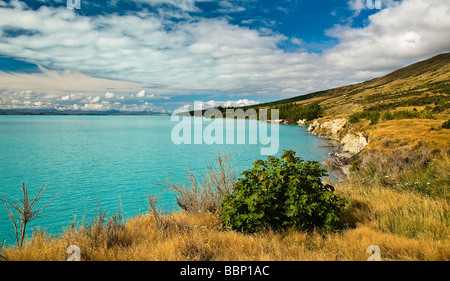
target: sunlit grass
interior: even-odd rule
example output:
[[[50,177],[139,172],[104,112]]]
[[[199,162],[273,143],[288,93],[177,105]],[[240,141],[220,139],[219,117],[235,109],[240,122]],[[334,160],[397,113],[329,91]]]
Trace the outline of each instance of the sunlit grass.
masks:
[[[265,260],[269,261],[288,260],[365,260],[369,257],[365,250],[372,244],[380,247],[382,260],[450,260],[449,223],[448,219],[449,207],[448,201],[423,195],[413,190],[401,191],[377,186],[369,187],[362,184],[337,186],[337,193],[347,198],[350,203],[342,219],[346,227],[336,233],[323,234],[316,232],[306,233],[294,230],[279,232],[266,231],[255,234],[245,234],[223,228],[217,215],[209,213],[188,214],[184,212],[160,216],[162,223],[157,223],[154,216],[150,214],[137,216],[123,223],[123,227],[116,227],[120,233],[116,235],[114,244],[108,243],[109,235],[106,224],[96,237],[81,229],[72,228],[67,230],[60,236],[51,238],[43,231],[35,233],[22,250],[14,247],[4,249],[4,255],[10,260],[65,260],[69,256],[66,252],[67,247],[74,244],[81,248],[81,260],[137,260],[160,261],[231,260],[242,261]]]

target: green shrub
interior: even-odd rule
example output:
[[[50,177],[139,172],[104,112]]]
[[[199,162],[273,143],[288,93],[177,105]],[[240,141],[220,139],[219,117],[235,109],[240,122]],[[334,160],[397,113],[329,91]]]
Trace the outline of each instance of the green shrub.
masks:
[[[359,114],[355,114],[355,113],[349,116],[349,122],[352,123],[358,123],[360,120],[359,116],[357,115]]]
[[[417,112],[405,110],[397,110],[399,111],[395,111],[393,115],[394,115],[394,118],[399,120],[402,119],[408,119],[419,118],[419,113]]]
[[[356,112],[349,116],[349,122],[354,123],[358,123],[360,119],[365,118],[369,120],[370,120],[370,124],[373,125],[378,123],[380,116],[380,112],[376,110],[365,109],[364,111],[360,112]]]
[[[304,162],[300,157],[295,157],[295,151],[285,151],[280,159],[270,156],[267,161],[259,160],[253,163],[253,168],[242,173],[244,177],[240,178],[234,188],[233,192],[225,197],[219,210],[221,219],[225,226],[248,233],[256,232],[263,229],[279,230],[286,229],[295,229],[306,231],[316,228],[323,230],[335,230],[346,202],[334,194],[334,186],[322,183],[321,177],[328,175],[326,170],[321,167],[320,163],[313,161]]]
[[[367,115],[367,117],[370,121],[370,125],[374,125],[378,123],[380,116],[380,115],[379,111],[369,111]]]
[[[420,114],[420,118],[427,119],[435,119],[431,111],[427,110],[423,110],[425,111],[421,111]]]
[[[382,118],[384,119],[382,120],[393,120],[394,118],[393,114],[388,111],[384,113]]]
[[[450,119],[448,119],[448,120],[444,122],[441,126],[441,128],[446,129],[450,129]]]
[[[433,108],[432,112],[435,113],[439,113],[443,112],[448,109],[450,108],[450,103],[446,103],[442,105],[437,105]]]

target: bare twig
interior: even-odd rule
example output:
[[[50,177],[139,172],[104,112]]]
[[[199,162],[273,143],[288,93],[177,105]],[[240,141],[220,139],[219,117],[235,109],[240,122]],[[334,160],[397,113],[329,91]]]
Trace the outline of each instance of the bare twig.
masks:
[[[44,194],[48,186],[48,183],[44,188],[44,185],[41,186],[33,199],[31,201],[28,192],[28,188],[26,184],[22,182],[22,198],[19,200],[14,200],[0,199],[7,213],[13,224],[15,233],[16,242],[18,247],[22,248],[25,236],[27,225],[42,215],[42,211],[52,203],[52,201],[50,201],[42,207],[36,210],[34,210],[37,204]]]
[[[0,248],[0,259],[7,260],[9,259],[4,255],[4,250],[5,240],[4,240],[1,245]]]

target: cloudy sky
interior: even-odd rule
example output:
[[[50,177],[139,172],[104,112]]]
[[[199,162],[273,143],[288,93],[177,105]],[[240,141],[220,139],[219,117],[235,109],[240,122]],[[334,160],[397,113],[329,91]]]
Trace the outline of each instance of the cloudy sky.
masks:
[[[200,100],[207,106],[230,105],[245,105],[291,97],[374,78],[415,62],[450,50],[450,1],[444,0],[258,0],[80,0],[80,9],[68,9],[67,0],[0,0],[0,109],[21,108],[52,108],[86,110],[111,110],[169,112],[179,107],[186,107]]]

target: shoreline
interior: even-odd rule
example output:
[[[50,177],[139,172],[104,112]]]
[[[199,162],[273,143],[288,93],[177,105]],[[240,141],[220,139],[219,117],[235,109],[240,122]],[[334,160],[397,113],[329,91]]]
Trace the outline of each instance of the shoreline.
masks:
[[[378,174],[378,181],[365,177],[371,184],[366,181],[335,185],[337,192],[350,201],[342,222],[348,225],[337,233],[329,233],[322,235],[292,231],[288,235],[266,232],[260,235],[244,236],[238,232],[224,229],[216,217],[209,213],[191,214],[173,211],[169,214],[155,216],[151,213],[137,214],[117,222],[117,236],[109,236],[107,226],[98,226],[100,235],[92,236],[82,228],[71,229],[67,228],[64,233],[51,234],[44,231],[33,233],[26,242],[24,250],[16,250],[14,246],[6,246],[3,255],[11,260],[65,260],[69,255],[64,254],[68,245],[77,245],[81,250],[83,260],[182,260],[187,261],[208,259],[213,260],[256,260],[260,259],[281,260],[367,260],[366,250],[369,245],[377,245],[382,249],[381,256],[383,260],[445,260],[449,258],[448,252],[442,245],[448,242],[448,237],[444,236],[447,228],[441,214],[448,211],[448,202],[438,197],[424,196],[407,185],[405,188],[394,186],[395,173],[388,168],[389,178]],[[292,241],[297,241],[298,250],[293,251]],[[431,186],[437,185],[441,182],[437,179]],[[417,180],[412,177],[405,182]],[[157,249],[153,251],[145,251],[149,248]],[[382,162],[379,171],[383,172]],[[336,240],[340,246],[336,248]],[[414,176],[414,170],[409,172]],[[419,217],[424,219],[415,221]]]

